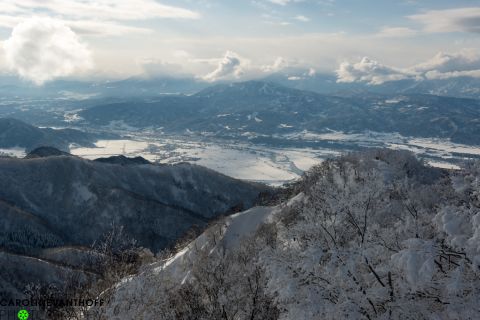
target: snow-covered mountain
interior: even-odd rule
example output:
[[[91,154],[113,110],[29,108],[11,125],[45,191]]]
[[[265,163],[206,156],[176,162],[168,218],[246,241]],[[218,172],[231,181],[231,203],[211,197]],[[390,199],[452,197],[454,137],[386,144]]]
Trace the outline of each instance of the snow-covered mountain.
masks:
[[[407,152],[375,150],[360,154],[354,154],[327,161],[308,172],[304,179],[290,190],[294,197],[273,207],[257,207],[227,218],[215,225],[174,255],[145,267],[139,274],[125,278],[115,286],[101,294],[111,301],[105,309],[89,311],[114,319],[420,319],[476,319],[480,313],[479,297],[480,245],[480,173],[478,163],[459,171],[449,171],[425,166]]]
[[[23,260],[25,270],[30,265],[36,270],[43,270],[35,280],[41,283],[55,277],[55,283],[62,283],[63,276],[54,277],[48,270],[55,273],[55,267],[70,273],[76,270],[85,275],[83,264],[88,264],[88,248],[95,242],[99,241],[114,228],[122,228],[122,239],[134,239],[137,245],[155,252],[171,245],[193,227],[202,228],[218,216],[251,207],[262,193],[271,191],[265,186],[233,179],[203,167],[186,163],[175,165],[154,165],[145,160],[106,159],[101,161],[90,161],[59,152],[47,152],[36,150],[24,159],[0,158],[0,214],[2,222],[0,226],[0,263],[4,272],[0,278],[0,291],[9,292],[26,284],[24,277],[30,280],[8,261]],[[3,274],[12,276],[3,279]],[[61,247],[65,254],[59,254]]]
[[[211,83],[200,79],[185,75],[184,77],[134,77],[118,80],[79,81],[69,80],[58,80],[47,83],[41,87],[20,80],[15,77],[5,77],[3,74],[0,78],[0,95],[7,98],[15,98],[19,97],[41,99],[57,98],[62,95],[65,100],[75,100],[112,98],[152,97],[164,94],[192,94],[213,85]],[[413,79],[391,81],[380,84],[372,85],[365,82],[359,82],[347,83],[337,82],[338,78],[335,73],[318,73],[313,74],[307,69],[297,69],[293,68],[271,74],[263,78],[257,79],[259,81],[275,83],[287,87],[296,89],[316,92],[321,94],[334,95],[355,92],[386,94],[429,94],[462,98],[480,98],[480,79],[473,77],[460,77],[445,79],[424,79],[420,81]],[[218,81],[217,84],[229,84],[231,81]]]
[[[116,122],[124,123],[136,128],[157,127],[168,133],[178,133],[189,132],[206,133],[212,136],[240,139],[250,139],[254,137],[263,137],[263,142],[289,134],[306,131],[322,133],[332,130],[353,133],[372,132],[399,133],[405,136],[416,137],[450,139],[457,143],[477,144],[480,139],[480,100],[455,98],[420,94],[369,94],[337,96],[328,96],[309,91],[304,91],[281,86],[270,82],[250,81],[239,83],[217,85],[190,96],[163,96],[148,101],[140,100],[96,106],[80,112],[80,116],[86,120],[86,124],[91,126],[106,125]]]
[[[263,80],[277,83],[287,87],[317,92],[322,94],[335,95],[341,95],[354,93],[354,92],[366,94],[370,93],[383,94],[428,94],[453,97],[480,99],[480,79],[473,77],[461,77],[445,79],[424,79],[420,80],[411,79],[390,81],[380,84],[373,85],[365,82],[341,83],[337,82],[337,75],[326,73],[317,73],[313,75],[309,75],[307,70],[293,70],[289,73],[276,73],[269,76]]]
[[[84,146],[92,146],[94,141],[96,140],[96,135],[91,134],[72,129],[63,129],[39,128],[18,120],[10,118],[0,118],[0,148],[22,147],[28,150],[43,146],[51,146],[67,151],[70,144],[76,144]]]

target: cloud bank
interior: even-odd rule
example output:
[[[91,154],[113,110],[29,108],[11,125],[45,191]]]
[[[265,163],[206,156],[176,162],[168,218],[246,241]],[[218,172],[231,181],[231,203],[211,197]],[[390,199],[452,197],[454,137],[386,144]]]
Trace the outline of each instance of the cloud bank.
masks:
[[[302,2],[305,0],[266,0],[269,2],[277,5],[284,6],[285,6],[290,3]]]
[[[13,30],[9,39],[4,42],[4,47],[7,66],[18,75],[39,85],[56,78],[72,75],[92,68],[91,54],[86,45],[81,42],[76,34],[62,22],[47,18],[32,18],[17,25]]]
[[[155,18],[175,18],[194,19],[199,17],[199,14],[190,10],[174,6],[164,5],[154,0],[138,0],[134,1],[128,0],[71,0],[67,1],[61,0],[24,0],[20,1],[16,0],[3,0],[0,4],[0,11],[3,14],[13,15],[37,13],[41,11],[60,16],[66,16],[77,19],[106,20],[141,20]]]
[[[33,16],[49,16],[62,21],[77,33],[93,35],[121,35],[129,33],[147,33],[153,31],[149,28],[130,26],[127,22],[160,18],[179,19],[198,19],[201,14],[184,8],[162,4],[154,0],[138,0],[134,1],[128,0],[44,0],[40,1],[36,0],[1,0],[0,5],[0,27],[13,28],[19,23],[29,19]]]
[[[337,82],[344,83],[365,82],[371,85],[378,85],[386,82],[406,79],[423,80],[447,79],[466,76],[467,77],[475,77],[480,78],[480,56],[477,52],[470,50],[465,50],[455,53],[448,53],[440,52],[430,59],[424,62],[408,68],[398,68],[387,66],[366,57],[355,63],[347,62],[343,62],[336,71],[337,75]]]
[[[284,58],[282,57],[277,57],[273,63],[274,64],[269,65],[265,65],[260,68],[263,72],[267,73],[271,73],[278,72],[290,66],[289,62]]]
[[[416,22],[423,24],[423,31],[431,33],[452,32],[467,32],[480,33],[480,7],[472,7],[470,8],[464,8],[441,10],[431,10],[418,14],[409,16],[410,19]]]
[[[279,5],[284,6],[290,2],[290,0],[267,0],[270,2],[274,4],[275,4]]]
[[[364,82],[373,85],[377,85],[389,81],[403,80],[410,76],[405,71],[384,65],[374,60],[369,59],[368,57],[363,57],[360,61],[355,63],[347,62],[343,62],[336,71],[337,75],[337,82],[341,83]]]
[[[149,77],[161,77],[178,78],[182,78],[193,77],[193,75],[187,73],[183,70],[183,66],[181,64],[171,63],[159,59],[151,58],[149,59],[143,59],[138,62],[145,75]]]
[[[383,27],[380,31],[380,32],[376,34],[377,37],[382,38],[398,38],[411,37],[417,35],[418,33],[417,31],[407,27]]]

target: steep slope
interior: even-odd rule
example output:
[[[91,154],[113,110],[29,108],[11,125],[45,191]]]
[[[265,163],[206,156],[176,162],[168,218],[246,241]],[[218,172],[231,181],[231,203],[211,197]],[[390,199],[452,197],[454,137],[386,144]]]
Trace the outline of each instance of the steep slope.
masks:
[[[93,135],[76,130],[70,129],[62,129],[56,130],[49,128],[38,128],[18,120],[9,118],[0,118],[0,148],[24,147],[28,150],[43,146],[51,146],[68,151],[69,145],[73,143],[85,146],[92,146],[95,139]]]
[[[260,192],[268,190],[266,187],[237,180],[227,177],[205,168],[185,163],[171,166],[166,165],[132,164],[128,166],[84,160],[73,156],[52,156],[47,158],[20,159],[0,159],[0,203],[6,206],[1,215],[11,214],[17,219],[22,219],[23,228],[10,228],[9,224],[2,224],[3,236],[13,233],[20,233],[30,229],[44,235],[37,225],[42,225],[49,230],[51,237],[62,243],[88,245],[110,229],[113,224],[124,227],[127,234],[139,241],[140,245],[156,251],[166,246],[181,235],[193,225],[203,225],[211,219],[226,212],[233,207],[249,207],[254,203]],[[30,236],[28,241],[34,244],[38,237]]]
[[[427,167],[406,152],[376,150],[328,161],[310,171],[292,191],[299,194],[287,202],[272,208],[254,208],[231,217],[212,227],[173,257],[151,265],[138,275],[125,279],[112,289],[110,304],[100,312],[112,319],[138,316],[144,319],[220,319],[225,318],[276,319],[476,319],[480,313],[478,272],[480,265],[479,232],[480,228],[479,163],[459,171],[449,171]],[[156,301],[156,303],[142,303],[138,301]]]
[[[188,245],[174,255],[165,260],[148,265],[140,274],[124,279],[110,292],[104,293],[109,300],[109,304],[104,309],[100,310],[101,314],[113,319],[130,318],[137,316],[143,319],[175,319],[177,314],[174,305],[167,309],[163,304],[153,308],[143,304],[133,303],[139,299],[163,301],[167,303],[171,299],[167,296],[183,285],[195,280],[196,275],[195,268],[199,267],[211,267],[210,272],[214,273],[218,272],[216,280],[219,286],[227,285],[225,279],[232,285],[230,289],[235,291],[240,288],[234,284],[237,280],[223,266],[216,270],[220,257],[229,254],[242,246],[242,241],[248,241],[262,224],[271,222],[276,214],[281,211],[281,207],[257,207],[231,216],[209,229]],[[248,306],[245,302],[241,307],[238,317],[240,319],[247,318],[246,314],[250,311]],[[198,314],[189,316],[196,319],[206,319],[199,310]],[[238,276],[248,279],[245,273],[240,268]],[[179,309],[183,307],[179,304],[187,304],[191,301],[177,301]],[[212,264],[208,266],[203,263],[208,264],[206,259],[212,260]],[[254,263],[254,259],[248,258],[247,263]],[[210,314],[209,319],[218,319]],[[240,301],[229,301],[233,305]],[[249,255],[255,256],[255,252],[250,252]],[[270,319],[266,317],[252,319]],[[238,290],[238,295],[243,294]],[[228,298],[223,302],[228,303]],[[99,310],[92,310],[93,313]]]

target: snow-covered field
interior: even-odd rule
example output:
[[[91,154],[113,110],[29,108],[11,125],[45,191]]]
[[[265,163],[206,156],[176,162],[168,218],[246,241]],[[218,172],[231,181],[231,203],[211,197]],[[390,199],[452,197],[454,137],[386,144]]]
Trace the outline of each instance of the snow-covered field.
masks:
[[[101,140],[97,142],[95,148],[72,148],[70,153],[89,159],[93,159],[121,154],[127,156],[141,156],[152,162],[165,163],[192,162],[236,178],[267,183],[272,185],[276,185],[299,178],[301,174],[312,166],[321,162],[323,158],[339,153],[331,150],[298,149],[294,148],[283,149],[269,148],[242,143],[231,144],[227,143],[196,141],[179,138],[167,138],[156,140]]]
[[[5,156],[21,158],[25,156],[26,154],[25,149],[23,148],[18,147],[14,148],[4,149],[0,148],[0,156]]]
[[[432,166],[455,169],[459,168],[458,164],[464,160],[480,157],[480,148],[452,143],[447,140],[414,138],[404,137],[398,134],[389,134],[369,132],[361,134],[348,134],[341,132],[333,132],[320,134],[305,131],[293,134],[282,137],[287,140],[293,140],[315,142],[335,142],[337,146],[330,148],[276,148],[243,142],[221,140],[207,137],[179,136],[175,137],[151,134],[135,134],[131,139],[119,140],[99,140],[94,148],[72,148],[71,153],[83,157],[90,159],[115,155],[136,156],[141,156],[153,162],[162,163],[194,162],[222,173],[236,178],[262,182],[274,185],[279,185],[299,178],[303,172],[324,159],[351,150],[353,146],[362,147],[385,147],[393,149],[408,150],[425,159]],[[344,148],[338,147],[338,143],[343,144]]]
[[[211,137],[190,135],[180,136],[167,136],[162,134],[150,132],[134,132],[126,130],[132,135],[121,140],[100,140],[96,142],[96,146],[87,148],[72,145],[70,150],[72,154],[88,159],[93,159],[118,155],[123,155],[131,157],[141,156],[152,162],[172,164],[182,162],[192,162],[236,178],[267,183],[271,185],[279,185],[299,178],[304,171],[326,159],[357,148],[380,147],[386,147],[391,149],[408,150],[423,158],[432,166],[453,169],[458,169],[462,161],[480,157],[480,147],[457,144],[444,139],[410,138],[395,134],[368,132],[360,134],[350,134],[333,131],[321,134],[305,131],[277,137],[296,142],[300,145],[304,142],[315,143],[329,143],[324,147],[294,147],[278,148],[250,143],[246,141],[224,140]],[[25,150],[21,148],[0,149],[0,155],[6,155],[16,157],[25,157]]]

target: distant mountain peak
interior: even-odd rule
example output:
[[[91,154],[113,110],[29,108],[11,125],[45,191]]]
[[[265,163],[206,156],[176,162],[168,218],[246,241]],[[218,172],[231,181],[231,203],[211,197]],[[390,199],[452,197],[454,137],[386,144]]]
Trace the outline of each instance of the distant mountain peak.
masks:
[[[94,160],[94,161],[102,163],[116,164],[123,165],[136,165],[151,164],[151,162],[140,156],[136,157],[129,158],[122,155],[117,155],[119,156],[113,156],[106,158],[99,158]]]
[[[27,151],[33,150],[40,147],[48,146],[67,151],[69,150],[69,145],[73,143],[83,146],[91,146],[96,139],[95,135],[77,130],[73,129],[62,129],[40,128],[16,119],[10,118],[0,118],[0,148],[6,148],[21,147],[27,149]]]
[[[203,90],[196,94],[196,96],[203,97],[213,97],[219,95],[223,95],[227,94],[230,95],[241,94],[247,96],[272,96],[281,95],[290,92],[295,92],[299,90],[297,90],[268,81],[251,80],[251,81],[231,83],[227,84],[219,84]]]
[[[11,118],[0,118],[0,133],[4,132],[8,130],[26,130],[35,131],[39,129],[31,125],[17,119]]]
[[[60,151],[59,149],[52,147],[45,146],[41,146],[33,150],[26,155],[25,159],[42,158],[50,157],[55,156],[72,156],[72,155],[66,152]]]

